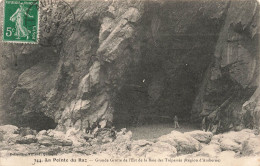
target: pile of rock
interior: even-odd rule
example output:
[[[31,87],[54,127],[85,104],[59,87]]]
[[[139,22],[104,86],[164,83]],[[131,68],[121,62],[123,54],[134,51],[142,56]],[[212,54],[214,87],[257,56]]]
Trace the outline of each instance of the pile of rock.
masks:
[[[173,131],[156,139],[151,141],[145,140],[132,140],[132,132],[122,128],[119,133],[114,130],[104,128],[97,131],[94,135],[86,134],[79,130],[72,128],[65,133],[57,130],[43,130],[37,133],[37,132],[28,128],[20,128],[10,125],[6,125],[4,126],[0,126],[0,155],[8,155],[12,154],[21,155],[36,154],[55,155],[65,153],[79,153],[87,155],[96,154],[106,154],[115,157],[173,157],[183,155],[198,156],[211,157],[215,157],[228,154],[234,157],[251,156],[260,154],[260,136],[252,130],[247,129],[237,132],[233,131],[213,136],[212,132],[206,132],[197,130],[195,131],[182,133],[177,131]]]
[[[100,147],[104,144],[111,142],[115,139],[116,132],[114,130],[103,128],[105,129],[100,129],[95,132],[91,134],[87,134],[79,130],[72,128],[65,132],[49,129],[51,130],[44,130],[37,132],[28,128],[19,128],[15,126],[11,125],[0,126],[0,155],[8,155],[12,154],[21,155],[36,154],[55,155],[63,153],[73,153],[90,154],[100,152],[102,148]],[[115,140],[115,144],[119,143]]]
[[[260,141],[260,136],[254,133],[254,131],[249,129],[245,129],[238,132],[231,131],[226,133],[220,134],[213,136],[210,142],[202,148],[199,152],[194,154],[194,155],[201,156],[213,157],[222,155],[223,154],[227,154],[227,153],[237,157],[259,155],[260,153],[260,144],[259,139]]]
[[[166,157],[173,157],[179,155],[188,154],[199,151],[203,146],[203,144],[210,142],[211,138],[212,138],[213,134],[209,132],[197,131],[183,133],[176,131],[172,131],[170,134],[164,135],[160,137],[152,142],[151,141],[141,140],[133,141],[132,146],[132,155],[134,156],[151,157],[159,157],[157,156]]]
[[[126,157],[173,157],[183,155],[197,156],[212,157],[216,157],[229,154],[234,157],[252,156],[260,154],[260,137],[257,133],[256,135],[253,130],[245,129],[238,132],[233,131],[213,136],[212,132],[206,132],[198,130],[195,131],[182,133],[177,131],[172,131],[171,133],[162,136],[155,140],[150,141],[146,140],[137,140],[131,141],[132,132],[123,132],[117,133],[117,139],[113,142],[104,145],[101,147],[110,147],[100,152],[102,153],[106,150],[107,154],[115,156],[122,157],[122,153]]]
[[[43,155],[56,155],[59,153],[68,153],[73,151],[73,147],[81,146],[85,146],[87,142],[83,139],[80,139],[80,136],[75,139],[76,135],[72,135],[73,131],[69,131],[66,133],[54,130],[43,130],[37,133],[37,132],[28,128],[19,128],[15,126],[11,125],[7,125],[3,126],[0,126],[0,151],[1,155],[11,155],[9,154],[18,155],[40,154]],[[80,143],[81,140],[84,143]]]

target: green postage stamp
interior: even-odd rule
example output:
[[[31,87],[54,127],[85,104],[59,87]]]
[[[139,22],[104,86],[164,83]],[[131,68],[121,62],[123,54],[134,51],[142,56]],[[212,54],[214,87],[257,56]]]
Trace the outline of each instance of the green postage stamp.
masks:
[[[38,27],[39,27],[38,21],[39,11],[39,0],[5,0],[4,4],[4,8],[3,37],[3,41],[5,42],[22,43],[38,43],[38,35],[39,31]]]

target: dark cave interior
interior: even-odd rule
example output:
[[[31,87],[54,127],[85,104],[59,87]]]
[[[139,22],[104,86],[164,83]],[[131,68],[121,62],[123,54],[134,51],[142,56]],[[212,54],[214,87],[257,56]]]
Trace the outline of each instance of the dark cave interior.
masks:
[[[41,112],[31,112],[26,115],[27,116],[23,115],[17,115],[15,122],[13,119],[14,125],[21,127],[29,127],[34,130],[38,131],[51,129],[55,129],[57,125],[53,119],[45,115]]]
[[[187,11],[192,15],[191,6],[186,2],[177,2],[171,3],[169,2],[158,8],[151,3],[143,20],[144,23],[140,34],[141,46],[141,56],[138,64],[132,65],[127,75],[127,80],[117,95],[114,105],[115,105],[114,122],[116,126],[125,127],[137,125],[163,123],[172,123],[174,115],[179,116],[179,121],[186,122],[190,121],[192,105],[200,87],[204,76],[207,69],[213,60],[215,47],[222,22],[221,20],[205,20],[201,12],[196,12],[191,20],[189,15],[183,16],[181,21],[191,21],[187,25],[178,24],[179,19],[173,11],[173,9]],[[177,11],[179,15],[186,14],[181,11]],[[196,3],[192,5],[200,5]],[[179,28],[176,26],[184,26]]]

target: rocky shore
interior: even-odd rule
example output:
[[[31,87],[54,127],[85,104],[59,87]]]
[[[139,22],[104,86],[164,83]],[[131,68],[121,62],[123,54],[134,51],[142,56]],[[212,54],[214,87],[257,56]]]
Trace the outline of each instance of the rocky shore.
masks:
[[[0,151],[1,157],[18,156],[34,156],[41,155],[48,156],[70,154],[78,154],[86,156],[104,154],[115,158],[128,157],[142,157],[147,158],[160,157],[169,158],[181,156],[194,157],[216,157],[227,154],[237,158],[248,156],[256,156],[260,154],[260,137],[258,132],[254,130],[246,129],[237,132],[233,131],[221,134],[214,135],[210,132],[206,132],[198,130],[182,133],[174,130],[170,133],[153,140],[132,140],[132,132],[122,128],[121,131],[113,131],[105,128],[97,130],[95,134],[88,134],[72,129],[68,130],[66,133],[55,130],[44,130],[37,132],[28,128],[21,128],[11,125],[0,126]],[[114,135],[110,133],[114,132]]]

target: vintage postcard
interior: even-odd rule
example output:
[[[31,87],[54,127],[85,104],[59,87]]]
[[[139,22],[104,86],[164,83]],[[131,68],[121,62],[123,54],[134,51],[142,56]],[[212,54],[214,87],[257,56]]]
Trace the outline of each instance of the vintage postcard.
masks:
[[[259,23],[260,9],[259,0],[0,0],[0,162],[0,166],[104,166],[151,166],[260,166],[260,56],[259,47],[260,27]]]

